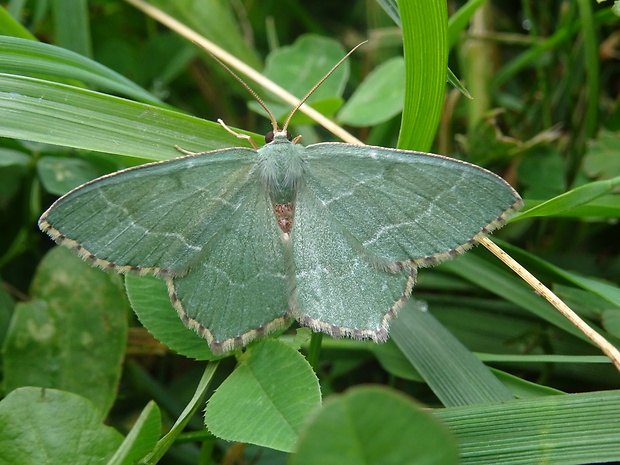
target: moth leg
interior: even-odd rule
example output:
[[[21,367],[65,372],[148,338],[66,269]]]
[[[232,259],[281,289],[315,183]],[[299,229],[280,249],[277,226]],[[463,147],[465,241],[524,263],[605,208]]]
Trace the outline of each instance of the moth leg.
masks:
[[[229,128],[221,119],[217,119],[218,123],[227,131],[233,135],[241,139],[245,139],[248,140],[255,150],[258,150],[258,146],[253,139],[249,135],[243,134],[238,133]]]

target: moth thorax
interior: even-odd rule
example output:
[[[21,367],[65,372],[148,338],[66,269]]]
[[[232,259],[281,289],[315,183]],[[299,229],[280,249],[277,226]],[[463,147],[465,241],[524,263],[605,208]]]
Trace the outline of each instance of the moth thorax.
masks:
[[[257,168],[259,176],[265,186],[273,204],[285,204],[290,202],[294,202],[303,174],[303,163],[300,156],[299,149],[290,142],[284,138],[283,141],[277,141],[260,148],[258,152]]]
[[[294,213],[295,206],[293,202],[290,202],[282,204],[274,203],[273,206],[274,211],[278,225],[283,232],[288,234],[291,230],[293,225]]]

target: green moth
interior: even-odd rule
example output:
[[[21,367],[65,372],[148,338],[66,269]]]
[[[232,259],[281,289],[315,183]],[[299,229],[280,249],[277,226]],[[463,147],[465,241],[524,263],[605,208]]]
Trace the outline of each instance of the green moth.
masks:
[[[389,324],[412,291],[418,268],[431,266],[460,254],[490,232],[504,224],[509,214],[523,205],[517,192],[498,175],[474,165],[435,154],[342,143],[320,143],[303,147],[287,133],[288,122],[301,103],[291,113],[281,130],[270,111],[273,129],[262,148],[233,148],[197,153],[170,160],[143,165],[107,175],[80,186],[57,200],[39,219],[39,227],[60,244],[68,246],[96,266],[124,273],[151,274],[166,280],[171,301],[185,325],[203,335],[214,353],[225,353],[295,321],[338,338],[344,336],[381,342],[387,340]]]

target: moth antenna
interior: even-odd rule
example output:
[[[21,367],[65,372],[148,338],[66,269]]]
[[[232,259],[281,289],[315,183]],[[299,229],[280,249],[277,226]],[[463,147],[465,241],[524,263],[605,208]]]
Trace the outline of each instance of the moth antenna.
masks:
[[[251,94],[254,98],[265,110],[268,114],[270,118],[274,133],[279,131],[276,118],[264,102],[253,89],[238,76],[235,72],[219,59],[215,55],[211,54],[212,57],[230,74]]]
[[[357,45],[346,54],[339,62],[335,64],[327,74],[315,85],[312,88],[300,101],[290,113],[285,121],[283,126],[282,131],[286,131],[289,124],[292,118],[295,113],[305,102],[314,92],[335,70],[357,49],[361,46],[367,43],[367,40],[362,42]]]

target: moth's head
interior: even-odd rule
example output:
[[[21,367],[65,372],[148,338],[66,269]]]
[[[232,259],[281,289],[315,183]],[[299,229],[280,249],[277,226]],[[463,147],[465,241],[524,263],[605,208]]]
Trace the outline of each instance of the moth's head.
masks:
[[[265,136],[265,142],[270,143],[274,141],[285,141],[283,140],[293,141],[292,135],[285,129],[281,130],[277,128],[269,132]]]

